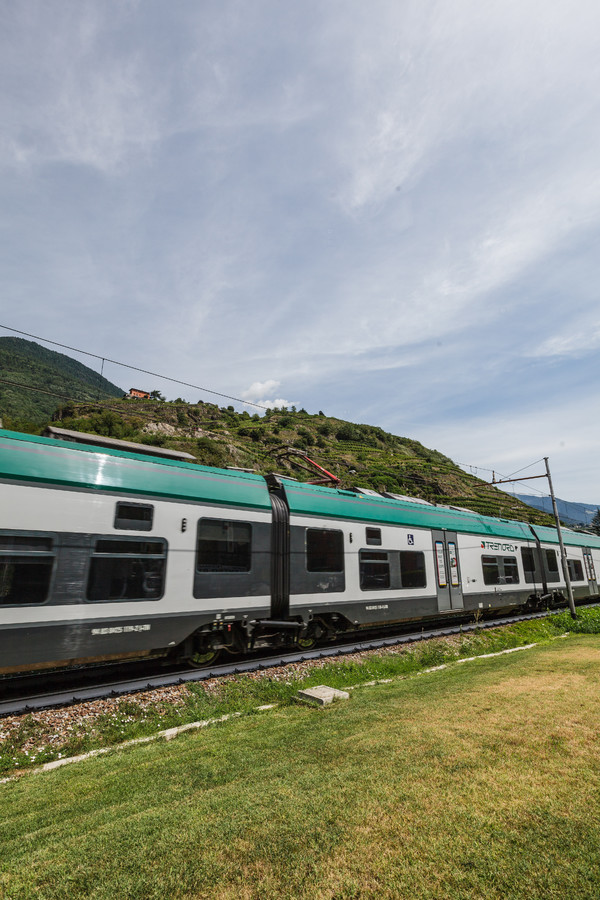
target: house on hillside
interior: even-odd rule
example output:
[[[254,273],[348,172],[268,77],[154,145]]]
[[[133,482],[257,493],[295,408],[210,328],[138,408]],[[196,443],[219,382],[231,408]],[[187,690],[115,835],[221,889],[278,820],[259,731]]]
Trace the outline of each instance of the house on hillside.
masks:
[[[134,388],[131,388],[126,396],[127,398],[142,399],[150,399],[150,394],[149,392]]]

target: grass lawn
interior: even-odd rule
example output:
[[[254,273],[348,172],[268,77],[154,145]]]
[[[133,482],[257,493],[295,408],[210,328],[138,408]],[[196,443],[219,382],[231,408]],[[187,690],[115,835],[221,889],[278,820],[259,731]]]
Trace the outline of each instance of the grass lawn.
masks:
[[[350,700],[322,710],[294,704],[182,736],[169,743],[155,743],[114,753],[52,772],[31,775],[0,787],[0,897],[5,898],[229,898],[432,898],[597,899],[600,895],[600,635],[573,635],[533,649],[354,690]]]

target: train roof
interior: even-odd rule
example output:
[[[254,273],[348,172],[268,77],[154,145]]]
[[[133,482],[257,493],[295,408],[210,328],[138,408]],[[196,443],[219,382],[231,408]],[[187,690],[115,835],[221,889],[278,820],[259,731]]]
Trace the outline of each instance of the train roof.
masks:
[[[556,529],[512,520],[485,516],[469,510],[423,503],[418,500],[404,500],[290,481],[281,481],[292,514],[337,518],[382,524],[400,524],[431,529],[442,529],[491,537],[502,537],[513,540],[532,541],[532,528],[541,541],[559,544]],[[564,545],[590,546],[600,549],[600,537],[562,528]]]
[[[120,449],[151,456],[168,459],[189,461],[194,462],[196,457],[188,453],[151,445],[147,445],[99,435],[64,429],[49,425],[44,432],[43,436],[74,443],[79,443],[111,449]]]
[[[52,484],[68,487],[145,496],[168,497],[184,500],[255,509],[270,509],[269,491],[262,476],[207,467],[184,461],[164,459],[128,451],[123,448],[105,448],[0,430],[0,477],[16,481],[41,484]]]

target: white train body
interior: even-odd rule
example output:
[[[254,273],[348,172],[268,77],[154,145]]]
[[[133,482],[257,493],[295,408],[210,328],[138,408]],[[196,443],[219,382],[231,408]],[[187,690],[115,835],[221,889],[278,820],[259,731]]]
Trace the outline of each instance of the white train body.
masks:
[[[237,651],[261,644],[305,644],[343,631],[460,615],[468,611],[530,608],[566,594],[555,529],[496,519],[426,503],[301,484],[288,479],[207,468],[184,462],[151,458],[125,450],[98,448],[0,431],[0,673],[97,660],[172,653],[187,656],[222,647]],[[600,538],[568,531],[564,533],[570,575],[577,600],[599,595],[596,573],[600,568]]]

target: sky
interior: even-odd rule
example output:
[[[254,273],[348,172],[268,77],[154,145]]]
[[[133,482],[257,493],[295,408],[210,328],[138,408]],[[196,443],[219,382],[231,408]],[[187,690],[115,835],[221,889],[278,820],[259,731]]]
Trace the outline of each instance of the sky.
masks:
[[[600,504],[600,421],[598,395],[600,336],[600,5],[594,0],[440,0],[252,0],[0,0],[0,337],[15,329],[200,386],[201,392],[105,363],[103,375],[124,388],[160,389],[170,399],[222,401],[207,389],[266,406],[294,405],[415,438],[489,481],[549,457],[556,494],[567,500]],[[515,486],[520,493],[537,493],[545,481]],[[99,369],[98,359],[70,354]],[[523,473],[543,474],[543,462]]]

